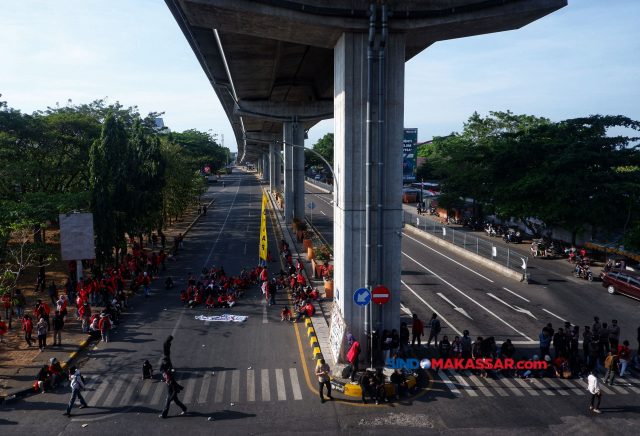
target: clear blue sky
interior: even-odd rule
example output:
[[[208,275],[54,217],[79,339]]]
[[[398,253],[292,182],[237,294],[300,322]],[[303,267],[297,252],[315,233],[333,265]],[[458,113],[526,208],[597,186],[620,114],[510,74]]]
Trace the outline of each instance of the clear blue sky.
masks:
[[[406,69],[405,127],[418,127],[420,142],[461,129],[464,121],[475,111],[485,115],[491,110],[508,110],[559,120],[593,114],[619,114],[640,120],[640,0],[569,0],[569,6],[520,30],[437,43],[410,61]],[[75,104],[105,97],[126,105],[138,105],[141,112],[165,111],[164,123],[177,132],[192,128],[225,135],[225,145],[236,148],[228,121],[190,48],[163,0],[120,0],[98,1],[76,0],[21,0],[0,2],[0,95],[10,106],[28,113],[72,99]],[[333,120],[327,120],[310,130],[308,146],[333,128]]]

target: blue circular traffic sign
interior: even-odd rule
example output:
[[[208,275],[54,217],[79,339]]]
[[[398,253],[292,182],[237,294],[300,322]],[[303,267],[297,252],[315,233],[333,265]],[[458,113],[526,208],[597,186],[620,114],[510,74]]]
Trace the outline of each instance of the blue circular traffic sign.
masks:
[[[369,304],[371,300],[371,293],[368,289],[364,288],[360,288],[355,292],[353,297],[355,304],[359,305],[360,306],[365,306]]]

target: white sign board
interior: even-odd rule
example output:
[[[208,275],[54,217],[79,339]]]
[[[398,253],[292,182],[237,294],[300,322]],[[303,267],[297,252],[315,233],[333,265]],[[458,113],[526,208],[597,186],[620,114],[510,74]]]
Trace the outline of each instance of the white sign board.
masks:
[[[333,363],[335,364],[339,363],[341,357],[341,353],[343,349],[343,344],[346,326],[339,309],[339,305],[334,304],[332,310],[330,332],[329,343],[333,359]]]
[[[73,213],[71,214],[63,214],[59,215],[60,228],[61,256],[61,260],[80,260],[95,259],[94,239],[93,218],[93,213]]]

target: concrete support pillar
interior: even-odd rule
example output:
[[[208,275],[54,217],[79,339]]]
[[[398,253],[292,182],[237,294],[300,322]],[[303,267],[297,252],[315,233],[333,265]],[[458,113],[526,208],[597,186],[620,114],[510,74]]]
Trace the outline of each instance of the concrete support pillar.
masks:
[[[284,214],[285,222],[289,224],[294,217],[304,218],[304,150],[293,145],[304,145],[304,124],[299,122],[285,122],[283,126],[284,154],[284,191],[285,201]]]
[[[270,179],[270,164],[269,160],[268,155],[264,154],[262,155],[263,169],[263,181],[269,181]]]
[[[279,172],[280,166],[280,160],[278,156],[276,156],[276,147],[275,143],[271,143],[269,147],[269,176],[270,190],[272,193],[276,189],[281,189],[276,183],[276,172],[280,173]]]
[[[338,182],[334,210],[334,248],[335,266],[334,287],[335,303],[339,306],[349,330],[361,344],[367,344],[364,332],[365,310],[369,310],[368,306],[362,307],[354,304],[353,295],[356,290],[370,285],[372,290],[379,285],[385,285],[391,291],[391,300],[382,307],[381,318],[382,329],[399,329],[400,325],[401,231],[401,214],[403,115],[405,50],[403,34],[389,34],[386,51],[385,134],[383,139],[384,155],[384,192],[382,200],[378,198],[377,125],[373,129],[371,161],[372,175],[371,283],[365,283],[365,235],[366,197],[365,174],[367,102],[367,51],[368,35],[364,33],[344,33],[334,48],[334,145],[335,149],[334,168]],[[378,65],[376,60],[374,64],[373,123],[377,123],[377,85]],[[383,231],[383,259],[381,265],[376,252],[378,232]],[[376,213],[379,204],[383,204],[384,212],[383,229],[378,228]],[[376,325],[377,307],[374,303],[373,307],[372,328]],[[377,271],[381,267],[383,272],[382,283],[376,283]]]

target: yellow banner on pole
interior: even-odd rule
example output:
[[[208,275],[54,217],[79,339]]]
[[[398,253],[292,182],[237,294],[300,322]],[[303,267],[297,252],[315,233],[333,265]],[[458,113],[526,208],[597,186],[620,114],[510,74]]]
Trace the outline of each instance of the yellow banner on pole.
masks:
[[[259,256],[262,260],[266,261],[267,257],[268,247],[266,225],[267,201],[266,195],[263,195],[262,206],[261,224],[260,237],[260,252]]]

